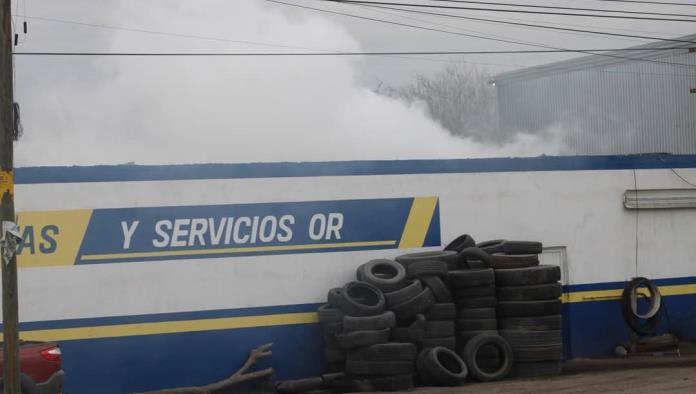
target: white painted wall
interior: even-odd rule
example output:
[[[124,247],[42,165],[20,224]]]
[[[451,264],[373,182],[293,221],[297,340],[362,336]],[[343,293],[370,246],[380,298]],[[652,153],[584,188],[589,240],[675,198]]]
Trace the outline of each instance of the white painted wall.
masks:
[[[641,274],[654,279],[696,275],[696,210],[666,210],[637,212],[625,210],[622,204],[623,191],[634,188],[633,170],[609,170],[605,171],[567,171],[285,178],[139,182],[120,182],[16,185],[17,211],[247,203],[426,196],[440,196],[441,231],[444,244],[461,233],[470,233],[479,241],[496,238],[542,240],[546,246],[567,246],[570,284],[619,281]],[[309,303],[324,300],[328,289],[341,284],[352,278],[356,266],[372,258],[392,257],[409,251],[401,250],[341,252],[167,261],[20,269],[20,321],[32,321]],[[669,170],[640,170],[636,173],[638,188],[677,188],[688,187]],[[681,175],[696,180],[696,169],[679,169]],[[636,218],[638,222],[638,267],[635,254]]]

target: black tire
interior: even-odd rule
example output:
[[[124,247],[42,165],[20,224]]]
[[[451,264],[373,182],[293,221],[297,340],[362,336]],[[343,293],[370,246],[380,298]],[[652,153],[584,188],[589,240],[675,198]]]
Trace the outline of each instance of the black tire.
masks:
[[[437,303],[428,309],[424,314],[426,319],[430,321],[433,320],[437,321],[440,320],[452,320],[456,319],[457,315],[457,311],[456,304],[449,302],[451,303]]]
[[[498,317],[526,317],[537,316],[556,315],[561,313],[562,305],[561,300],[542,300],[540,301],[499,301],[497,307],[497,313]]]
[[[326,335],[335,335],[343,331],[343,323],[341,322],[337,322],[335,323],[328,323],[322,324],[322,329]]]
[[[496,270],[495,275],[495,283],[499,286],[522,286],[544,284],[558,282],[560,279],[560,267],[549,265],[539,265],[534,267],[500,270]]]
[[[497,296],[500,301],[521,301],[544,300],[558,299],[562,293],[562,286],[558,283],[551,283],[547,284],[522,286],[501,286],[497,287]]]
[[[305,378],[301,379],[280,381],[275,383],[275,388],[278,393],[296,394],[322,389],[325,385],[324,380],[320,377],[313,377],[309,378]]]
[[[415,344],[411,343],[396,343],[392,342],[390,343],[379,344],[363,348],[360,348],[348,351],[347,356],[347,360],[368,361],[407,361],[414,362],[417,355],[417,348]]]
[[[491,335],[498,335],[498,330],[458,330],[456,336],[459,345],[464,346],[471,339],[478,335],[484,334]]]
[[[448,268],[446,263],[442,261],[436,260],[422,260],[420,261],[412,262],[407,266],[406,270],[409,278],[416,278],[420,279],[429,276],[436,276],[445,277],[447,276]]]
[[[422,365],[429,380],[434,384],[444,386],[455,386],[463,382],[466,378],[468,374],[468,370],[466,365],[462,359],[452,350],[444,347],[434,347],[425,353],[424,359]]]
[[[327,371],[331,373],[344,373],[345,369],[345,361],[337,363],[329,363],[327,366]]]
[[[323,332],[322,335],[325,347],[328,348],[339,348],[339,345],[336,338],[336,334]]]
[[[458,319],[457,322],[457,329],[466,331],[487,330],[496,330],[498,327],[496,319]]]
[[[390,335],[390,329],[382,329],[384,330],[354,331],[335,335],[337,346],[342,349],[352,349],[360,347],[365,347],[388,342]]]
[[[437,302],[436,301],[430,289],[426,288],[420,294],[405,302],[391,307],[391,310],[395,313],[397,320],[406,320],[412,318],[418,314],[425,311]]]
[[[643,277],[635,278],[628,282],[622,293],[621,301],[622,303],[622,314],[625,321],[634,332],[640,335],[653,335],[656,331],[660,319],[661,296],[658,289],[653,282]],[[651,309],[648,314],[650,317],[644,320],[636,314],[634,306],[636,302],[635,293],[638,287],[643,286],[647,286],[651,294]],[[658,299],[660,304],[654,304]]]
[[[458,253],[464,249],[470,247],[475,247],[476,245],[475,241],[469,234],[464,234],[459,236],[449,243],[444,249],[448,251],[454,251]]]
[[[503,379],[509,374],[513,364],[513,350],[509,343],[499,336],[495,335],[481,334],[470,339],[465,346],[463,352],[464,359],[469,368],[471,375],[477,380],[482,382],[495,381]],[[497,349],[497,353],[499,358],[497,368],[491,371],[481,365],[480,352],[485,346],[493,346]]]
[[[511,330],[523,330],[536,331],[557,330],[561,330],[562,326],[562,315],[549,315],[547,316],[519,317],[512,317],[500,318],[498,321],[498,325],[500,329]]]
[[[344,362],[347,356],[346,351],[342,349],[332,348],[325,348],[324,353],[326,361],[331,364]]]
[[[458,319],[495,319],[497,315],[495,308],[459,308],[458,311]]]
[[[530,362],[553,361],[558,361],[562,360],[563,352],[561,343],[556,345],[544,346],[518,347],[514,347],[513,350],[514,358],[516,362]]]
[[[451,337],[433,338],[424,338],[421,343],[422,348],[443,347],[452,350],[456,350],[456,336],[449,336]]]
[[[387,376],[413,373],[415,366],[414,361],[368,361],[346,360],[346,373],[353,375],[366,375]]]
[[[423,289],[422,283],[418,280],[414,280],[402,288],[393,292],[385,293],[385,299],[387,308],[390,308],[396,305],[400,304],[409,300],[421,293]]]
[[[495,269],[509,269],[530,267],[539,265],[539,257],[535,254],[515,255],[511,255],[496,253],[491,255],[490,266]]]
[[[389,311],[386,311],[379,315],[357,317],[359,316],[345,316],[343,320],[343,328],[346,332],[368,330],[379,330],[387,328],[393,328],[396,324],[396,318],[393,312]]]
[[[490,285],[495,284],[495,275],[493,269],[489,268],[483,269],[471,269],[450,271],[448,274],[448,281],[451,287],[457,288],[462,287],[473,287]]]
[[[446,284],[444,282],[439,276],[427,276],[422,278],[422,283],[432,291],[433,295],[438,303],[447,303],[452,302],[452,295]]]
[[[496,287],[492,285],[485,285],[487,286],[467,287],[457,288],[455,291],[455,296],[457,299],[464,298],[472,298],[483,297],[496,296]]]
[[[339,302],[341,309],[346,315],[353,316],[367,316],[380,314],[384,311],[385,305],[385,296],[379,289],[372,285],[364,282],[349,282],[343,287]]]
[[[455,325],[454,321],[427,321],[425,328],[425,338],[428,339],[432,338],[453,337],[455,333]]]
[[[490,268],[490,266],[486,263],[480,260],[466,260],[465,266],[469,269],[479,269]]]
[[[395,260],[407,268],[413,262],[425,260],[436,260],[445,262],[448,267],[455,267],[459,265],[460,258],[457,252],[451,251],[429,251],[427,252],[411,253],[396,257]]]
[[[407,343],[411,343],[420,345],[425,336],[425,329],[423,328],[398,327],[391,330],[391,340],[395,342]]]
[[[481,242],[475,246],[481,249],[490,254],[497,253],[503,253],[503,244],[505,240],[500,239],[496,240],[492,240]]]
[[[470,247],[462,250],[459,254],[461,260],[468,266],[468,262],[473,260],[480,261],[484,263],[486,267],[491,267],[492,260],[490,254],[483,250],[479,248],[475,247]]]
[[[386,392],[395,391],[411,391],[414,387],[414,383],[413,374],[409,373],[409,374],[394,375],[388,376],[372,377],[362,380],[361,383],[360,391],[382,391]]]
[[[560,330],[537,331],[519,330],[499,330],[499,335],[506,339],[513,348],[537,346],[543,346],[562,345],[562,335]]]
[[[342,322],[344,315],[342,311],[338,309],[333,308],[330,304],[324,304],[319,307],[317,312],[318,316],[319,322],[327,324],[330,323],[338,323]]]
[[[495,307],[497,303],[497,298],[493,296],[494,297],[463,298],[457,299],[456,302],[458,308],[486,308]]]
[[[329,290],[327,297],[327,301],[329,305],[331,305],[332,308],[339,309],[340,305],[339,301],[341,297],[340,295],[342,290],[342,288],[333,288]]]
[[[373,285],[385,293],[395,291],[403,287],[406,280],[406,271],[402,265],[391,260],[385,259],[374,259],[358,267],[357,272],[357,280],[369,283]]]
[[[561,363],[557,361],[546,361],[544,362],[532,362],[528,363],[524,362],[515,363],[512,368],[510,374],[511,377],[520,378],[526,378],[549,377],[561,375],[562,370]]]
[[[503,242],[503,248],[502,252],[508,254],[512,255],[535,254],[539,254],[543,252],[543,246],[541,242],[533,241],[507,241],[507,240]]]

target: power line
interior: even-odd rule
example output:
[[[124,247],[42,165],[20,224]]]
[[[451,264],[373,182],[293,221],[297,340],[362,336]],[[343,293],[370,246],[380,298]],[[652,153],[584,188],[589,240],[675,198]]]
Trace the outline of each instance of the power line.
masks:
[[[495,21],[500,23],[517,25],[521,23],[497,21],[493,19],[488,19],[468,17],[457,15],[446,14],[429,12],[425,11],[404,9],[403,8],[389,7],[361,4],[349,4],[356,6],[372,7],[380,9],[386,9],[395,10],[427,15],[433,15],[474,20]],[[640,61],[675,66],[692,67],[696,67],[696,65],[674,62],[670,62],[644,58],[635,58],[609,54],[595,53],[600,51],[579,51],[578,52],[592,55],[596,55],[615,58],[625,60]],[[642,48],[623,48],[625,49],[644,51],[650,49]],[[576,29],[570,29],[550,27],[546,28],[565,30],[578,30]],[[680,40],[675,40],[679,42],[696,43],[696,42]],[[544,25],[538,25],[520,24],[523,25],[536,26],[540,27]],[[670,41],[674,41],[669,39],[659,39],[657,40]],[[615,33],[604,33],[612,35]],[[277,1],[275,0],[266,0],[269,1]]]
[[[504,54],[535,54],[558,53],[591,52],[641,51],[646,49],[628,48],[616,48],[612,49],[557,49],[535,50],[510,50],[488,51],[376,51],[354,52],[50,52],[46,51],[38,52],[12,52],[16,56],[68,56],[72,57],[91,56],[112,56],[135,57],[235,57],[296,56],[314,56],[319,57],[342,56],[382,56],[405,55],[481,55]],[[685,49],[677,47],[658,47],[650,50],[666,50]]]
[[[373,9],[373,12],[389,15],[434,25],[441,26],[461,31],[469,31],[450,25],[433,22],[432,21],[415,18],[410,17],[395,13]],[[687,74],[661,73],[655,73],[624,71],[596,70],[587,70],[585,71],[596,73],[609,73],[647,75],[670,76],[692,76]],[[520,41],[522,43],[528,44],[528,45],[542,48],[559,49],[568,49],[566,48],[549,46],[538,42]],[[554,70],[576,71],[576,69],[560,67],[554,67]],[[490,35],[499,38],[509,38],[504,36]],[[612,55],[600,54],[596,54],[594,55],[603,56],[610,56]],[[518,65],[517,67],[530,67],[526,66]],[[566,33],[569,34],[577,34],[575,33]],[[360,6],[364,8],[368,6]],[[367,7],[371,9],[375,7]]]
[[[665,2],[651,1],[629,0],[598,0],[596,1],[618,2],[629,3],[650,4],[666,5],[687,6],[696,6],[696,4],[690,3],[685,3]]]
[[[679,39],[673,39],[649,36],[615,33],[603,31],[580,29],[565,28],[556,26],[549,25],[531,24],[527,23],[506,21],[494,19],[473,17],[467,16],[417,10],[394,7],[382,6],[363,4],[365,6],[383,9],[389,9],[425,15],[429,15],[486,22],[519,26],[532,27],[546,29],[584,33],[613,36],[636,38],[651,40],[682,43],[696,44],[696,41],[683,40]],[[330,1],[328,0],[318,0],[321,1]]]
[[[663,16],[671,16],[696,18],[696,15],[686,14],[652,12],[638,11],[618,10],[587,8],[563,7],[556,6],[538,5],[503,3],[478,1],[462,0],[429,0],[435,2],[459,3],[472,4],[477,4],[501,6],[514,7],[545,9],[551,9],[566,10],[579,11],[602,12],[616,13],[637,14]]]
[[[342,52],[338,50],[333,50],[300,46],[284,45],[245,40],[236,40],[218,37],[207,36],[160,31],[154,30],[102,24],[92,23],[52,18],[32,16],[25,16],[28,19],[67,24],[95,28],[158,35],[211,41],[270,47],[329,52]],[[400,58],[422,61],[426,61],[450,63],[467,63],[506,67],[515,67],[517,66],[489,63],[482,63],[457,61],[420,57],[402,57]]]
[[[457,10],[482,11],[533,14],[582,17],[605,18],[621,19],[642,20],[669,22],[683,22],[696,23],[696,19],[659,18],[631,16],[615,15],[583,14],[585,13],[565,13],[545,11],[539,11],[517,10],[491,8],[450,6],[422,4],[386,2],[380,2],[357,0],[319,0],[326,2],[331,2],[351,4],[364,4],[381,5],[402,6],[422,8],[450,9]]]
[[[346,16],[354,18],[363,19],[390,24],[434,31],[440,31],[440,29],[433,29],[425,27],[406,24],[374,18],[372,18],[312,7],[292,3],[288,3],[277,0],[265,0],[267,1],[290,6]],[[603,56],[625,60],[641,61],[688,67],[695,67],[695,65],[641,58],[634,58],[608,54],[595,53],[599,51],[577,51],[577,52],[586,54]],[[369,7],[373,8],[398,10],[416,13],[450,16],[448,14],[443,14],[433,13],[417,10],[410,10],[398,8],[361,4],[346,4],[349,5],[363,7]],[[516,44],[525,45],[555,49],[568,50],[565,48],[560,48],[537,45],[520,42],[512,42]],[[479,38],[497,41],[502,40],[483,36],[475,36]],[[442,31],[453,34],[465,35],[462,33],[458,33],[446,31]],[[510,42],[510,40],[503,40],[506,42]]]
[[[487,36],[457,32],[415,25],[387,20],[374,18],[358,15],[312,7],[293,3],[289,3],[277,0],[266,0],[266,1],[283,5],[306,9],[354,18],[404,27],[412,28],[422,30],[456,35],[480,39],[494,41],[524,45],[538,46],[520,41],[501,38],[494,38]],[[369,7],[366,5],[358,4],[357,6]],[[549,48],[552,49],[564,49],[562,48]],[[378,9],[382,7],[374,7]]]

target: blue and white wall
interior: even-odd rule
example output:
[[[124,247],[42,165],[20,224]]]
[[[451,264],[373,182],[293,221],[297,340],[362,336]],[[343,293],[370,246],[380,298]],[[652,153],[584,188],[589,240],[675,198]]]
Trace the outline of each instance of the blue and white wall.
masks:
[[[565,300],[567,355],[571,357],[608,356],[616,343],[628,337],[616,298],[627,279],[638,275],[656,279],[666,295],[672,329],[679,335],[696,338],[696,228],[696,209],[627,211],[622,204],[625,189],[674,188],[689,187],[670,170],[696,181],[696,156],[644,156],[552,157],[502,159],[158,166],[127,166],[19,168],[16,172],[16,196],[20,223],[27,239],[19,259],[21,339],[56,340],[62,345],[67,393],[118,393],[208,382],[229,375],[245,358],[251,347],[274,341],[272,361],[280,378],[317,374],[323,370],[320,332],[314,312],[328,290],[353,278],[356,266],[370,259],[437,247],[464,232],[479,240],[497,238],[542,240],[547,247],[565,247]]]

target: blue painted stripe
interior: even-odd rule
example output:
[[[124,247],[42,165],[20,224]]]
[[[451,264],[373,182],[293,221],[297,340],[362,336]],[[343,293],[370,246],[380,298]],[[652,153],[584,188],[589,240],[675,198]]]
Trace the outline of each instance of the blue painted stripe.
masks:
[[[20,184],[90,182],[179,180],[296,177],[379,175],[455,173],[498,172],[559,171],[642,169],[679,168],[696,168],[696,155],[644,154],[639,155],[605,156],[544,156],[529,158],[499,158],[477,159],[356,161],[267,163],[167,165],[118,165],[55,167],[34,167],[16,168],[15,173],[15,183]]]
[[[163,322],[206,319],[249,316],[269,315],[273,314],[296,313],[309,312],[316,311],[320,304],[316,303],[309,303],[307,304],[302,304],[231,309],[220,309],[214,310],[182,312],[151,314],[89,318],[27,322],[20,323],[20,330],[25,331],[49,329],[74,328],[137,323]]]

